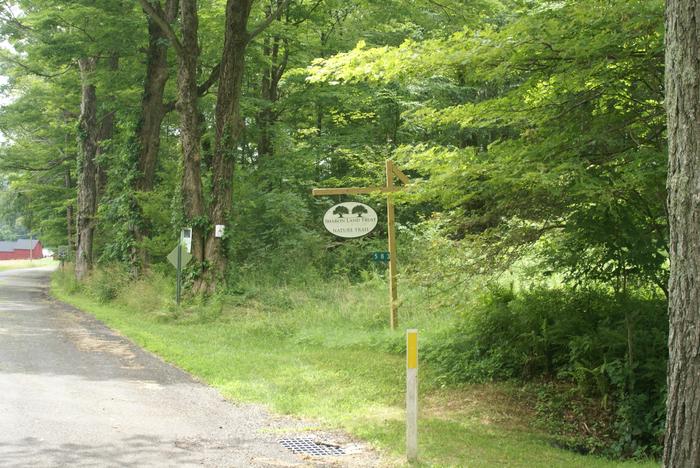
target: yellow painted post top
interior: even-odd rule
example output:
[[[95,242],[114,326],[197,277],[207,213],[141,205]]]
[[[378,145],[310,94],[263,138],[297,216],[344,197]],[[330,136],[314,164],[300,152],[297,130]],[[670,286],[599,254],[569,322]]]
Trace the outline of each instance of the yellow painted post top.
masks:
[[[407,329],[407,369],[417,369],[418,365],[418,329]]]

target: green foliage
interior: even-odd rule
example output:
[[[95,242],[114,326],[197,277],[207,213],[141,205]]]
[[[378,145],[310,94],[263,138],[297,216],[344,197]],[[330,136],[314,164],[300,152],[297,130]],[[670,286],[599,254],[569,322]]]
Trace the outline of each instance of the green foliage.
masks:
[[[62,269],[58,270],[53,277],[52,280],[54,287],[58,287],[67,294],[72,295],[82,293],[84,288],[82,286],[75,277],[73,264],[69,263],[64,265]]]
[[[115,299],[128,283],[130,278],[128,273],[121,265],[114,265],[107,268],[95,270],[84,283],[83,290],[99,303],[106,303]]]
[[[342,306],[330,329],[337,330],[349,321],[362,333],[347,339],[393,355],[403,351],[403,339],[384,334],[383,302],[358,294],[362,286],[383,293],[386,265],[371,262],[371,252],[386,251],[385,194],[356,197],[381,213],[379,226],[371,235],[355,240],[336,239],[322,228],[322,214],[346,197],[311,197],[312,187],[376,186],[385,183],[384,161],[392,157],[413,182],[397,196],[400,279],[438,319],[428,340],[428,362],[440,369],[440,384],[508,379],[565,383],[576,389],[560,402],[543,390],[542,407],[556,417],[571,399],[591,399],[603,407],[605,435],[582,445],[622,456],[656,454],[663,404],[665,316],[659,294],[666,291],[668,230],[665,209],[666,143],[663,101],[663,2],[659,0],[470,0],[386,0],[297,0],[248,46],[241,110],[245,123],[240,140],[227,151],[236,167],[224,241],[229,264],[229,295],[192,299],[186,310],[171,307],[172,268],[164,262],[184,225],[211,231],[210,214],[187,220],[183,214],[180,116],[173,100],[162,125],[160,151],[153,190],[135,192],[138,150],[134,136],[146,68],[147,22],[137,2],[20,0],[0,5],[0,38],[12,45],[0,52],[0,71],[9,78],[1,88],[8,102],[0,111],[0,237],[39,233],[45,245],[66,245],[75,220],[77,119],[80,113],[80,82],[74,63],[78,57],[101,56],[91,80],[97,88],[100,118],[115,112],[115,133],[101,145],[99,206],[94,251],[108,271],[95,273],[82,285],[66,282],[65,290],[85,292],[98,301],[138,310],[137,298],[157,314],[158,323],[216,324],[241,319],[250,335],[288,339],[296,345],[338,347],[339,335],[308,328],[309,316],[320,320],[328,313],[315,302],[333,295],[367,308],[359,318]],[[221,2],[200,1],[201,84],[219,59],[224,13]],[[210,204],[214,182],[211,176],[216,84],[200,100],[204,205]],[[515,265],[514,280],[527,286],[542,280],[559,289],[495,289],[478,301],[469,299],[481,287]],[[311,302],[301,319],[286,314],[303,296]],[[250,25],[264,21],[268,2],[255,2]],[[176,68],[171,66],[165,101],[175,99]],[[401,306],[408,322],[422,323],[422,312]],[[274,324],[245,322],[246,313],[275,319]],[[199,262],[185,273],[188,283],[207,266]],[[474,306],[455,329],[448,326],[466,306]],[[105,58],[119,56],[119,70],[109,70]]]
[[[54,291],[142,346],[219,389],[223,395],[236,401],[263,403],[274,411],[323,422],[324,426],[343,429],[381,449],[386,464],[402,467],[405,450],[404,404],[405,361],[399,353],[405,338],[402,331],[392,332],[386,329],[386,283],[376,280],[352,286],[341,280],[309,281],[302,287],[288,285],[274,277],[244,277],[237,293],[218,297],[206,304],[198,301],[174,307],[172,293],[158,272],[148,279],[125,285],[115,300],[103,305],[84,295],[67,296],[58,286],[63,275],[55,277]],[[571,467],[655,466],[652,462],[616,462],[592,456],[584,456],[556,448],[530,427],[521,402],[508,397],[512,390],[508,386],[496,385],[443,389],[430,362],[421,358],[421,460],[425,466],[496,466],[505,464],[533,467]],[[430,339],[428,331],[445,327],[446,315],[432,314],[422,308],[413,315],[411,325],[421,329],[421,348]],[[410,297],[421,297],[425,291],[420,290]]]
[[[526,381],[555,379],[573,383],[579,395],[596,398],[603,409],[613,417],[611,432],[614,442],[603,450],[609,455],[627,457],[659,454],[664,417],[667,319],[665,301],[641,296],[621,296],[599,289],[534,289],[518,293],[502,288],[494,288],[482,298],[457,327],[442,338],[430,343],[425,357],[441,369],[442,379],[447,383],[517,379]]]
[[[233,222],[226,235],[230,251],[230,256],[236,271],[235,275],[246,274],[260,270],[266,274],[286,275],[290,278],[308,271],[323,253],[322,238],[314,228],[317,221],[312,217],[306,198],[289,191],[275,189],[269,190],[246,182],[246,178],[239,175],[236,186],[236,203],[233,215]]]
[[[423,177],[412,195],[414,201],[437,203],[442,216],[444,233],[452,238],[479,242],[495,256],[549,236],[552,266],[571,272],[572,277],[614,282],[632,280],[661,287],[666,281],[665,248],[667,244],[664,183],[666,162],[663,99],[663,1],[629,2],[621,0],[588,2],[570,1],[526,4],[514,9],[506,22],[479,30],[466,28],[449,36],[419,41],[411,39],[396,47],[368,47],[361,41],[353,51],[317,61],[309,71],[311,82],[371,83],[379,89],[390,81],[403,86],[401,144],[396,151],[396,160]]]

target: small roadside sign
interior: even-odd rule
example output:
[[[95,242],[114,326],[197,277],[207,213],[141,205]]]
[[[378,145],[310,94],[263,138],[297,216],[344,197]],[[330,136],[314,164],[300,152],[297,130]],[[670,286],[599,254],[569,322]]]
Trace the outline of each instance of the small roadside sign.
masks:
[[[182,271],[183,267],[192,259],[192,256],[188,249],[188,245],[181,241],[168,255],[167,259],[177,269],[176,288],[176,302],[179,306],[180,302],[181,293]]]
[[[178,268],[178,247],[181,251],[181,266],[185,265],[191,260],[192,256],[187,250],[186,245],[179,245],[174,248],[167,256],[168,261],[176,268]]]
[[[59,246],[57,250],[57,258],[62,261],[68,258],[68,246]]]
[[[183,228],[181,232],[181,243],[185,246],[188,253],[191,253],[192,235],[192,229],[190,228]]]
[[[389,252],[373,252],[372,255],[372,260],[376,262],[385,262],[389,261],[390,257],[390,256]]]

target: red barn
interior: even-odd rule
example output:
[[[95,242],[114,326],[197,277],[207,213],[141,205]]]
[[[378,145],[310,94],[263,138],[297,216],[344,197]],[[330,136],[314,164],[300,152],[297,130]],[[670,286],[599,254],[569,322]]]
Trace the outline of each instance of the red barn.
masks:
[[[40,241],[27,239],[20,239],[16,241],[0,241],[0,260],[20,260],[39,259],[44,257],[42,253],[43,247]]]

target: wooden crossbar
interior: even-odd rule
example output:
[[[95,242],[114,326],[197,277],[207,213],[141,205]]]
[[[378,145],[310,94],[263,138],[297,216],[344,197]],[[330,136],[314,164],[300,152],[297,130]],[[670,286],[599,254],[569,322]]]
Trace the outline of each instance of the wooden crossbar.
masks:
[[[316,188],[312,190],[312,196],[351,195],[368,194],[380,192],[389,194],[387,198],[387,226],[389,257],[389,277],[390,325],[393,330],[398,326],[398,304],[397,281],[397,253],[395,237],[395,224],[394,205],[392,193],[402,189],[394,184],[394,177],[398,178],[404,185],[408,185],[411,181],[399,168],[395,166],[391,160],[386,160],[385,174],[386,176],[386,186],[364,187],[332,188]]]
[[[312,190],[312,195],[315,196],[343,195],[345,194],[349,195],[368,194],[379,192],[392,192],[398,190],[398,188],[394,188],[390,189],[386,187],[352,187],[348,188],[317,188]]]
[[[410,182],[409,178],[399,169],[395,166],[392,167],[394,175],[406,185],[408,185]]]

